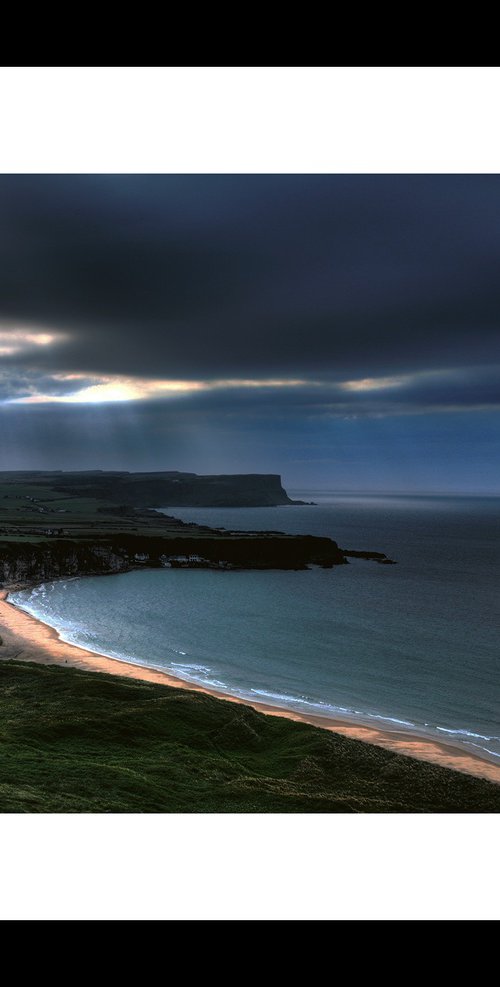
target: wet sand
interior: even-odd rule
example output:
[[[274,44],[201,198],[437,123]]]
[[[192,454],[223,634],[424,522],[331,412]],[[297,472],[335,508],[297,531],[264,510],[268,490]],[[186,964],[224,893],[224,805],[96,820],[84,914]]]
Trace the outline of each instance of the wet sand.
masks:
[[[85,670],[123,676],[208,694],[217,698],[250,706],[267,715],[280,716],[326,729],[349,738],[373,744],[395,752],[492,781],[500,784],[500,766],[465,751],[457,745],[442,743],[412,734],[360,725],[361,724],[290,711],[279,707],[241,699],[179,679],[165,672],[99,655],[63,641],[56,630],[8,602],[8,591],[3,589],[0,593],[0,635],[4,641],[0,648],[0,658],[76,667]]]

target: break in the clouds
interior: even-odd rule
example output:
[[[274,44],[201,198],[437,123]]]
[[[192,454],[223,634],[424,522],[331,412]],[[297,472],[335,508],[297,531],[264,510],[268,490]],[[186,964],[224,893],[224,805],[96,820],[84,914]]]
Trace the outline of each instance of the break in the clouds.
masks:
[[[429,473],[429,434],[409,421],[433,421],[433,434],[448,436],[439,453],[456,487],[469,487],[468,454],[472,434],[478,455],[477,421],[496,423],[500,401],[500,178],[496,176],[160,176],[5,176],[0,176],[0,412],[2,465],[61,467],[198,468],[210,471],[275,468],[292,482],[336,483],[335,445],[368,434],[378,455],[381,483],[407,429],[413,455],[403,457],[401,484],[435,483]],[[498,469],[484,482],[476,467],[478,489],[496,488]],[[493,456],[490,428],[486,455]],[[346,459],[342,483],[349,485]]]
[[[170,402],[170,415],[179,401],[209,413],[215,410],[241,411],[294,413],[300,408],[311,416],[356,414],[384,416],[404,413],[413,414],[439,410],[453,411],[461,408],[495,410],[500,407],[500,375],[497,367],[479,367],[473,369],[435,370],[381,377],[333,381],[327,379],[287,378],[252,379],[234,378],[183,381],[114,375],[89,376],[79,373],[58,373],[46,375],[31,371],[17,374],[0,373],[0,401],[11,404],[103,404],[142,401]]]

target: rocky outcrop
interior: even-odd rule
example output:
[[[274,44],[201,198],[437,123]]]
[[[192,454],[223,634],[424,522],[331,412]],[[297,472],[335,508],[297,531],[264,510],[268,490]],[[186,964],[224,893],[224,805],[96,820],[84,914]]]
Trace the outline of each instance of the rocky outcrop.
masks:
[[[369,551],[340,549],[346,560],[349,558],[358,558],[366,560],[374,561],[380,564],[391,565],[396,564],[396,562],[390,558],[384,553]]]
[[[110,546],[90,545],[77,545],[73,543],[59,542],[53,545],[24,545],[20,544],[10,545],[0,544],[0,581],[8,585],[20,583],[30,583],[42,580],[85,574],[99,574],[126,571],[131,567],[130,561],[126,554],[114,550]]]

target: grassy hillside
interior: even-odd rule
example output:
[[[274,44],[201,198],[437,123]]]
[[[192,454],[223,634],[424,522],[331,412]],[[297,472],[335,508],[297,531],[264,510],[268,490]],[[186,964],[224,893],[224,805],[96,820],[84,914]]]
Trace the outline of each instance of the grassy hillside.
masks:
[[[260,714],[249,708],[188,691],[95,673],[8,661],[0,664],[0,812],[500,812],[500,787],[322,731],[314,727]]]

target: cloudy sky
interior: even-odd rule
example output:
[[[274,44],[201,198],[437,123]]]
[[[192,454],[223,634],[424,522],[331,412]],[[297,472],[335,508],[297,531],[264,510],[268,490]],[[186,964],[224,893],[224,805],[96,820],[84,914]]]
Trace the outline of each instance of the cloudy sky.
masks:
[[[235,175],[229,176],[1,175],[0,180],[0,449],[2,469],[61,468],[185,469],[200,472],[280,472],[287,487],[373,490],[498,492],[500,488],[500,176]]]

